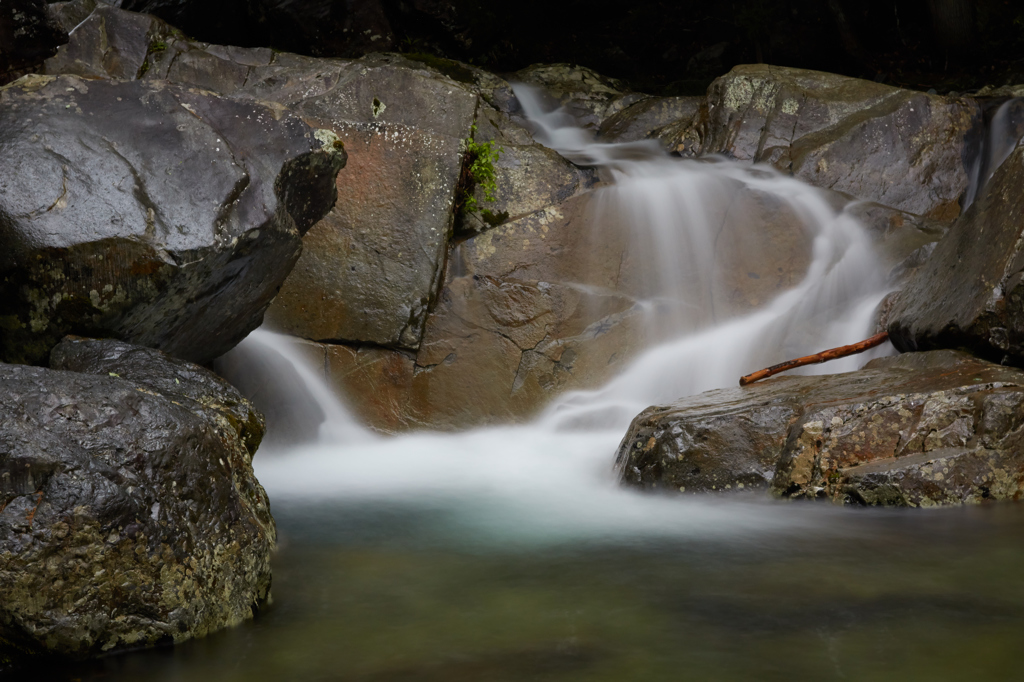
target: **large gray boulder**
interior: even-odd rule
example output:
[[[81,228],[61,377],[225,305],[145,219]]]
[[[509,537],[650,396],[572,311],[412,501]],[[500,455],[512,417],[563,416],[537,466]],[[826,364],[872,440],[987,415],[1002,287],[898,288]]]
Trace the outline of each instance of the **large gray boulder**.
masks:
[[[894,345],[903,351],[961,347],[998,362],[1024,364],[1024,231],[1024,193],[1021,189],[1024,182],[1024,147],[1019,147],[1000,166],[976,200],[936,246],[933,254],[904,285],[888,315],[888,329]]]
[[[335,178],[346,157],[335,137],[315,131],[280,106],[224,98],[207,92],[162,82],[84,80],[78,77],[30,76],[0,91],[0,197],[0,323],[4,327],[0,356],[10,362],[40,363],[61,335],[72,333],[113,336],[202,363],[227,351],[262,322],[263,314],[301,252],[301,235],[331,208],[335,199]]]
[[[1021,443],[1024,414],[1024,371],[1000,366],[955,351],[934,351],[873,360],[860,371],[837,375],[778,377],[742,388],[716,390],[680,400],[671,405],[650,407],[635,418],[619,448],[617,462],[623,482],[636,487],[691,493],[712,491],[767,490],[780,497],[827,498],[837,502],[897,506],[936,506],[1020,498],[1024,492],[1024,450]]]
[[[833,74],[760,64],[738,66],[711,84],[706,101],[690,125],[682,126],[666,143],[681,154],[721,154],[741,160],[769,163],[816,186],[830,188],[903,211],[949,222],[960,213],[960,201],[969,185],[969,170],[965,164],[972,142],[981,129],[981,108],[970,98],[941,97]]]
[[[0,664],[37,658],[82,657],[198,637],[250,618],[268,596],[271,582],[270,558],[276,535],[265,492],[253,476],[251,459],[263,435],[263,419],[237,391],[207,370],[156,351],[115,341],[68,338],[53,349],[52,369],[0,363],[0,568]]]

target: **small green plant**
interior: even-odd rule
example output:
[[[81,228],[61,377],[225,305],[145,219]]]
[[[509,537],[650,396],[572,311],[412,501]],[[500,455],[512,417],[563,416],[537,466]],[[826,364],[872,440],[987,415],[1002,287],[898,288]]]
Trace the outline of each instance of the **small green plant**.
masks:
[[[473,190],[478,186],[483,192],[485,201],[494,202],[497,189],[495,165],[504,149],[496,146],[494,141],[478,142],[474,140],[477,126],[473,123],[470,137],[465,140],[466,154],[461,181],[460,202],[459,209],[467,213],[480,210]]]

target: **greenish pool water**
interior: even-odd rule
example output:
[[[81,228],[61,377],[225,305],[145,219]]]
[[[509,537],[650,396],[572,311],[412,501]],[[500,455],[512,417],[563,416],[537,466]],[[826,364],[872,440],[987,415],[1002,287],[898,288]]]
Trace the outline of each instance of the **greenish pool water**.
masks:
[[[838,509],[825,505],[728,501],[752,518],[783,514],[793,529],[677,537],[646,535],[505,544],[500,536],[465,534],[444,505],[284,505],[276,510],[283,543],[276,559],[272,606],[241,627],[176,647],[117,656],[57,673],[59,679],[251,682],[266,680],[438,681],[855,680],[1015,680],[1023,676],[1020,652],[1024,642],[1023,507],[1017,504],[935,511]],[[723,505],[700,499],[690,505]]]

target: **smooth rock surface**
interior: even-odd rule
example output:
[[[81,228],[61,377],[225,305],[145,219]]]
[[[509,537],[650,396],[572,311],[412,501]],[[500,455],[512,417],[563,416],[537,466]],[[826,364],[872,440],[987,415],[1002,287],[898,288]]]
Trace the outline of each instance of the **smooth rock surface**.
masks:
[[[162,82],[84,80],[73,76],[28,76],[0,91],[0,154],[10,162],[0,166],[0,325],[3,329],[0,357],[13,362],[41,363],[59,338],[67,333],[113,336],[202,363],[225,352],[261,323],[264,312],[301,252],[301,236],[335,203],[335,177],[345,161],[344,150],[281,107],[223,98],[207,92]]]
[[[966,164],[975,137],[980,134],[981,109],[973,99],[940,97],[833,74],[767,65],[742,65],[719,78],[709,88],[707,99],[691,125],[678,131],[676,137],[667,141],[671,148],[684,154],[723,154],[736,159],[767,163],[817,186],[830,188],[907,212],[949,222],[961,212],[959,203],[970,182]]]
[[[263,435],[263,419],[236,390],[208,371],[157,351],[115,341],[68,338],[53,349],[53,369],[0,364],[0,564],[0,662],[87,656],[198,637],[247,620],[270,594],[270,555],[277,537],[265,493],[252,474],[251,458]]]
[[[713,391],[646,409],[634,421],[619,447],[617,462],[624,484],[645,488],[684,492],[766,490],[783,497],[825,497],[837,502],[902,506],[934,506],[1020,498],[1024,490],[1024,409],[1024,372],[989,363],[955,351],[934,351],[873,360],[861,371],[837,375],[777,377],[742,388]]]
[[[1024,148],[1018,147],[997,170],[976,200],[936,246],[932,255],[907,282],[896,298],[888,317],[888,328],[894,345],[902,350],[964,347],[994,361],[1024,364],[1024,219]]]

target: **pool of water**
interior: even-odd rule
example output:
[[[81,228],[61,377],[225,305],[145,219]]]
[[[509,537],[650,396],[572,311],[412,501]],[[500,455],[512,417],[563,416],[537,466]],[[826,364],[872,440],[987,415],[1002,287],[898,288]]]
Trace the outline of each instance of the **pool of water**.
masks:
[[[440,503],[285,503],[276,508],[282,543],[274,565],[273,604],[241,627],[175,647],[121,655],[58,672],[66,680],[218,680],[502,681],[783,680],[858,680],[1018,679],[1024,631],[1023,547],[1024,507],[1014,504],[932,511],[841,509],[819,504],[694,498],[681,504],[722,530],[703,533],[620,533],[605,538],[505,535],[492,524],[472,524],[468,511]],[[720,512],[735,521],[730,525],[714,520]]]

